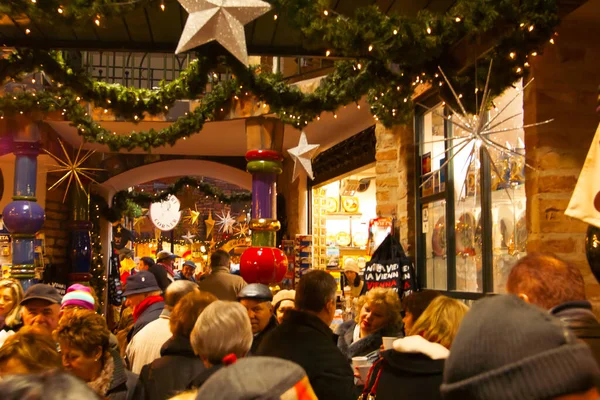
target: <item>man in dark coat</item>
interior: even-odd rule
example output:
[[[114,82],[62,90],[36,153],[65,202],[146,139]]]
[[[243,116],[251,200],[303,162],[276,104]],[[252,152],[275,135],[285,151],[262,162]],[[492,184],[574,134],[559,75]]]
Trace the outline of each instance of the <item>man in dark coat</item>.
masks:
[[[329,327],[333,320],[336,307],[335,297],[337,288],[335,280],[331,275],[324,271],[311,271],[302,277],[296,290],[296,310],[290,310],[289,314],[284,320],[282,324],[266,335],[258,349],[256,355],[282,358],[295,362],[305,369],[315,393],[319,399],[344,400],[355,400],[359,394],[354,382],[354,375],[349,363],[336,346],[333,333]]]
[[[573,332],[580,339],[586,342],[591,348],[596,360],[600,366],[600,324],[592,311],[591,303],[587,301],[583,276],[577,267],[560,259],[553,254],[533,253],[518,261],[511,271],[507,281],[507,292],[516,295],[525,301],[536,305],[545,309],[563,321]]]
[[[268,286],[261,284],[249,284],[239,292],[238,297],[239,302],[247,309],[252,328],[252,332],[254,336],[252,345],[250,350],[250,354],[254,354],[258,348],[261,342],[268,332],[272,331],[278,324],[277,320],[274,314],[272,302],[273,296]]]
[[[153,274],[147,271],[142,271],[134,275],[128,276],[125,290],[123,294],[127,299],[125,305],[133,307],[134,325],[128,336],[129,341],[143,328],[149,323],[157,319],[163,310],[165,304],[161,294],[161,290]]]

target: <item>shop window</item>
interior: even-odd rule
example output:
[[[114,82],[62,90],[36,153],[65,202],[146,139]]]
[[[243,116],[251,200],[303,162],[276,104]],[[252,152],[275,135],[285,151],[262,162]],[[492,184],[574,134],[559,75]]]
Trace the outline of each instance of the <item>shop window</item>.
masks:
[[[376,194],[375,171],[374,165],[369,165],[361,169],[351,172],[332,181],[312,188],[312,211],[313,265],[330,270],[340,270],[347,258],[353,258],[362,270],[369,258],[369,222],[377,218],[376,209]]]
[[[417,168],[417,219],[417,264],[421,286],[446,292],[458,297],[473,299],[485,293],[501,293],[505,291],[506,278],[515,262],[525,254],[527,236],[525,213],[526,206],[525,189],[525,159],[519,155],[525,155],[523,123],[523,104],[521,84],[494,99],[491,110],[484,116],[495,128],[488,136],[493,145],[465,139],[465,131],[446,119],[456,118],[444,104],[432,105],[416,118]]]

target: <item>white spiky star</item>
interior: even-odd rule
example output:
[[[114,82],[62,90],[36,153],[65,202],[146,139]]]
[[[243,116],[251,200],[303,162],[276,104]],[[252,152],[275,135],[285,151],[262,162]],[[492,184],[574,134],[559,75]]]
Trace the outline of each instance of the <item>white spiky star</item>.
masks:
[[[223,210],[221,215],[216,214],[218,219],[220,219],[215,223],[219,226],[219,230],[224,233],[232,233],[233,231],[233,225],[234,225],[236,221],[231,215],[229,210],[226,215]]]

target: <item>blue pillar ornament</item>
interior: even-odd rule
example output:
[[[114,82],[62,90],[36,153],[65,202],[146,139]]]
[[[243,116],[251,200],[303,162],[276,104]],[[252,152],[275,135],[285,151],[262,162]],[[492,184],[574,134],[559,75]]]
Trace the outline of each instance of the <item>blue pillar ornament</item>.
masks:
[[[6,206],[3,211],[3,220],[6,227],[12,236],[12,265],[9,276],[20,280],[24,290],[36,282],[35,275],[35,252],[34,247],[35,235],[43,226],[45,219],[45,214],[43,209],[36,201],[37,165],[37,158],[40,152],[40,141],[14,141],[15,167],[13,201]]]

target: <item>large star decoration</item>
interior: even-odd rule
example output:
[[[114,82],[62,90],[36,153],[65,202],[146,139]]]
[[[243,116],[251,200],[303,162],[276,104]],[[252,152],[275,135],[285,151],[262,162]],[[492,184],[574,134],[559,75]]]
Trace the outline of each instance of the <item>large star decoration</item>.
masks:
[[[215,223],[215,221],[212,216],[212,211],[209,211],[209,213],[208,217],[205,221],[206,231],[206,238],[210,237],[210,236],[212,233]]]
[[[292,182],[293,182],[299,177],[300,173],[300,169],[297,164],[300,163],[301,168],[305,170],[308,176],[312,179],[314,179],[311,160],[314,154],[318,149],[321,145],[308,144],[306,134],[302,131],[298,145],[298,146],[287,150],[290,155],[294,161],[294,168]]]
[[[191,233],[188,229],[187,234],[188,235],[183,235],[182,238],[190,243],[193,243],[192,239],[196,236],[192,234]]]
[[[197,206],[195,206],[196,208],[195,210],[189,210],[189,215],[185,217],[184,222],[186,222],[190,224],[190,225],[194,225],[197,224],[198,219],[200,215],[200,212],[197,210]]]
[[[245,65],[248,65],[248,57],[245,38],[244,25],[259,17],[271,9],[270,4],[259,0],[245,0],[241,1],[223,0],[178,0],[181,5],[189,14],[188,18],[176,50],[176,54],[190,50],[211,41],[215,40]]]
[[[233,231],[233,225],[235,224],[236,220],[231,215],[229,211],[225,215],[224,210],[221,215],[217,215],[217,218],[220,220],[215,223],[219,226],[219,230],[224,233],[232,233]]]
[[[86,179],[93,183],[99,183],[90,176],[92,171],[103,171],[99,168],[92,168],[82,167],[83,163],[89,159],[96,151],[89,151],[82,155],[81,152],[83,143],[79,148],[74,158],[70,157],[68,152],[60,139],[58,140],[64,155],[65,161],[44,148],[44,152],[54,159],[58,163],[53,170],[48,172],[63,172],[64,174],[60,179],[51,186],[48,190],[52,190],[60,185],[68,178],[67,185],[63,199],[63,203],[64,203],[69,192],[70,186],[74,180],[78,186],[87,196],[87,192],[84,185],[83,180]]]

